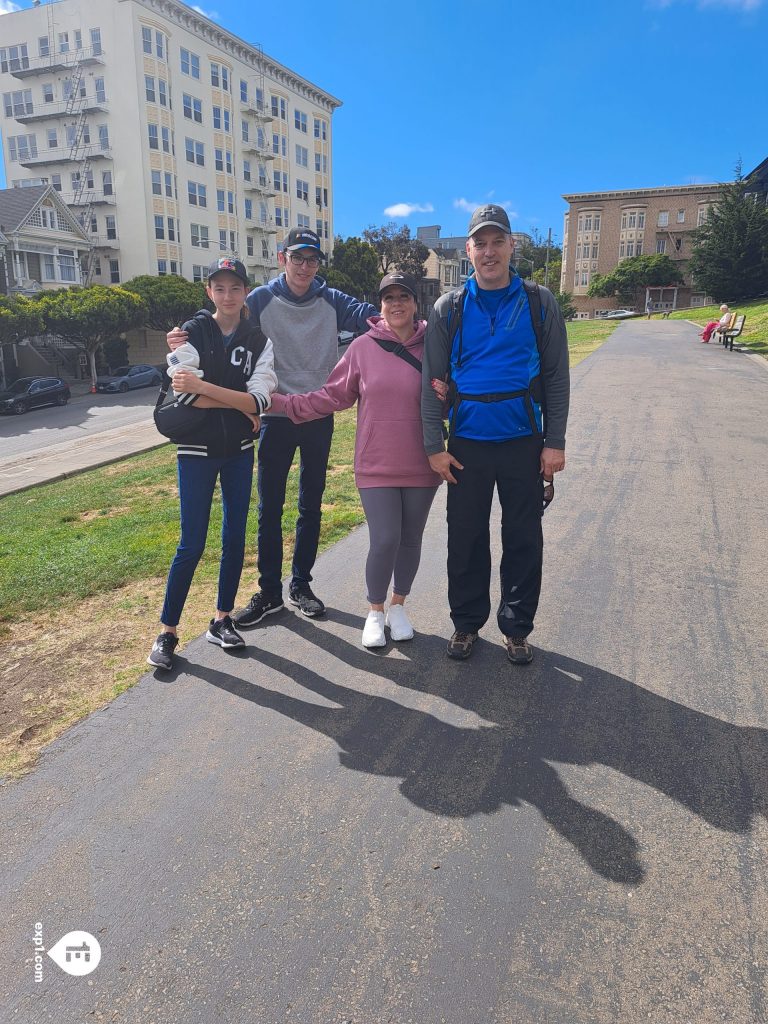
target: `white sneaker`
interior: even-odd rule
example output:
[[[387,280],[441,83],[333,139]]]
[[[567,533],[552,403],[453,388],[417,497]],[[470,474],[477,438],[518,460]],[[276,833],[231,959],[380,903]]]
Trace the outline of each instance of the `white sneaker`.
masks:
[[[390,627],[391,635],[393,641],[403,641],[412,639],[414,635],[414,631],[411,623],[402,605],[390,605],[387,613],[386,624]]]
[[[362,645],[367,648],[381,647],[386,645],[386,638],[384,629],[385,623],[385,617],[383,612],[371,610],[368,614],[362,634]]]

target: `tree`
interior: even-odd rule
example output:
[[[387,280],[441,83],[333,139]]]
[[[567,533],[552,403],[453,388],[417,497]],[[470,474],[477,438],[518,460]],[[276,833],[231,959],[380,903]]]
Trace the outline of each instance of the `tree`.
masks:
[[[572,294],[568,292],[561,292],[557,290],[552,292],[560,308],[563,318],[566,320],[573,318],[577,312],[576,307],[572,300]]]
[[[661,287],[684,283],[683,278],[678,265],[667,256],[662,254],[648,254],[623,259],[609,274],[603,275],[595,274],[586,293],[591,297],[616,297],[621,302],[627,304],[636,302],[639,291],[650,287]]]
[[[708,217],[694,233],[693,253],[689,264],[692,278],[699,287],[719,302],[753,298],[768,291],[768,208],[764,201],[756,201],[755,195],[749,195],[749,181],[743,178],[738,165],[735,182],[723,184],[720,198],[710,209]]]
[[[192,282],[176,275],[154,276],[141,274],[125,283],[122,288],[139,296],[143,301],[147,310],[146,324],[142,325],[165,333],[187,320],[197,311],[206,307],[207,299],[204,285],[200,282]]]
[[[428,256],[430,250],[419,240],[411,237],[410,228],[406,225],[399,228],[394,221],[380,227],[372,225],[363,232],[363,237],[374,249],[378,256],[380,270],[385,274],[395,269],[412,274],[417,280],[425,276],[424,263]]]
[[[43,293],[36,301],[47,331],[62,337],[87,353],[90,365],[92,386],[96,384],[96,353],[105,340],[147,322],[147,308],[143,300],[136,294],[115,286],[92,285],[85,288],[76,287]]]
[[[323,274],[331,287],[338,288],[360,300],[369,299],[377,295],[380,276],[378,255],[374,247],[368,242],[356,237],[351,237],[344,241],[338,236],[334,243],[333,254],[329,268]]]
[[[36,302],[24,296],[12,296],[0,295],[0,379],[3,387],[6,387],[5,356],[3,347],[41,333],[45,327]]]
[[[517,267],[518,272],[527,277],[533,276],[534,280],[541,285],[545,284],[547,261],[547,240],[538,229],[532,228],[530,241],[526,239],[516,245],[514,261]],[[559,285],[561,272],[562,248],[557,242],[553,241],[549,247],[549,260],[548,287],[554,292]],[[518,258],[521,265],[517,264]]]

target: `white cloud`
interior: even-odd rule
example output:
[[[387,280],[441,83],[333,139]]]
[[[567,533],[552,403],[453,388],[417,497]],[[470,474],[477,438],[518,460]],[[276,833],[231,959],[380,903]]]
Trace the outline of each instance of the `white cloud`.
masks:
[[[10,0],[0,0],[0,15],[15,12],[21,10],[21,8]]]
[[[488,203],[470,201],[462,197],[463,198],[454,199],[453,204],[454,208],[464,211],[471,214],[481,206],[486,205]],[[502,207],[508,214],[511,219],[518,218],[518,213],[512,209],[512,203],[508,200],[494,204]]]
[[[429,213],[434,211],[434,206],[430,203],[421,204],[415,203],[406,203],[404,202],[391,205],[384,209],[384,214],[391,217],[404,218],[409,216],[414,213]]]
[[[197,5],[192,5],[192,9],[203,16],[211,20],[220,20],[220,15],[218,11],[206,11],[201,7]]]

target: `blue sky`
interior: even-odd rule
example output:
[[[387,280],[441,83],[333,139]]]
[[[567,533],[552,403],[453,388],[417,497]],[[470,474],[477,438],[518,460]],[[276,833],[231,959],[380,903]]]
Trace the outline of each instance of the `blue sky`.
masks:
[[[453,0],[391,0],[386,5],[340,0],[284,8],[281,18],[253,13],[273,6],[246,0],[202,0],[197,9],[344,101],[334,117],[335,230],[344,237],[393,219],[411,226],[440,223],[443,235],[464,233],[472,205],[492,200],[507,205],[515,229],[562,232],[563,193],[728,180],[739,158],[748,171],[768,156],[765,69],[768,34],[768,0],[549,0],[528,4],[489,0],[476,3]],[[31,0],[0,0],[0,9],[31,6]],[[301,18],[308,23],[296,32],[291,26]]]

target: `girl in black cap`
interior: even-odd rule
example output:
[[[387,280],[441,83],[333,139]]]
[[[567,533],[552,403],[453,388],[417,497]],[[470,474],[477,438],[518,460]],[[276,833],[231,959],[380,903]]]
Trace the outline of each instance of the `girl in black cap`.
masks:
[[[178,445],[178,479],[180,502],[181,538],[168,577],[160,631],[147,662],[157,668],[170,670],[178,641],[177,627],[194,573],[205,546],[215,483],[220,481],[223,509],[222,546],[216,611],[205,637],[225,649],[245,646],[230,620],[243,566],[247,517],[250,503],[254,455],[254,438],[260,427],[260,415],[269,407],[271,394],[277,386],[271,341],[248,323],[245,300],[249,284],[244,265],[237,259],[222,256],[209,267],[206,291],[215,308],[213,315],[203,309],[184,325],[189,340],[167,357],[174,392],[180,402],[199,411],[200,425]]]

